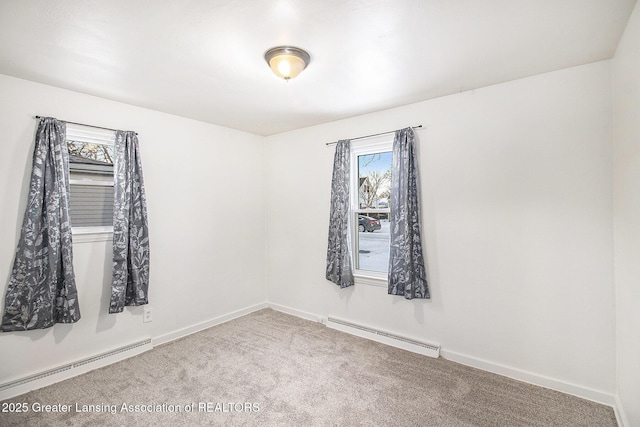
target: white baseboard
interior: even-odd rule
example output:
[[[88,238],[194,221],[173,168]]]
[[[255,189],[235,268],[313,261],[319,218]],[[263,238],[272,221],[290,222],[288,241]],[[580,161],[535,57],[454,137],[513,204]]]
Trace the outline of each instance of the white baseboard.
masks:
[[[0,385],[0,400],[9,399],[24,393],[50,385],[139,354],[154,347],[201,331],[265,308],[269,308],[315,322],[325,323],[326,319],[319,315],[270,302],[264,302],[229,313],[224,315],[150,339],[97,355],[54,369],[23,377]],[[584,387],[473,357],[442,349],[439,355],[445,359],[535,385],[551,389],[613,407],[619,427],[630,427],[620,401],[617,395]]]
[[[618,427],[630,427],[631,425],[628,420],[624,411],[624,409],[622,403],[619,398],[616,394],[615,399],[616,404],[615,402],[614,411],[616,416],[617,424],[618,422]]]
[[[209,328],[229,321],[268,307],[268,303],[261,303],[245,308],[205,321],[159,336],[153,339],[154,346],[161,345],[204,330]]]
[[[137,355],[149,350],[156,346],[175,340],[243,316],[267,307],[267,303],[261,303],[234,312],[219,316],[209,320],[165,334],[153,339],[147,338],[139,342],[105,352],[55,368],[29,375],[0,384],[0,401],[12,398],[65,380]]]
[[[628,426],[621,404],[617,396],[613,394],[577,385],[503,365],[451,351],[440,349],[440,356],[446,359],[465,365],[538,386],[547,388],[609,406],[613,408],[620,427]],[[267,306],[278,311],[316,322],[326,323],[326,318],[319,315],[295,309],[285,306],[270,302],[267,302]]]
[[[445,359],[517,380],[531,384],[547,388],[599,403],[616,408],[616,396],[610,393],[605,392],[581,386],[544,376],[536,374],[477,358],[446,350],[441,350],[441,356]]]
[[[278,311],[308,320],[321,323],[324,323],[325,319],[321,316],[311,313],[291,308],[290,307],[270,302],[265,303],[268,307]]]
[[[140,354],[153,348],[151,339],[147,338],[140,341],[98,354],[55,368],[43,371],[1,384],[0,385],[0,401],[12,398],[74,377],[88,372],[120,361]]]

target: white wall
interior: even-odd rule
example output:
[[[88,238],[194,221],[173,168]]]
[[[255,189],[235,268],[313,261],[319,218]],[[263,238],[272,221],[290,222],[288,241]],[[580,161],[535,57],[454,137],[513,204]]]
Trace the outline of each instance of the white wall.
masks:
[[[278,135],[266,138],[0,75],[0,201],[0,272],[6,288],[25,205],[36,114],[139,132],[149,207],[152,253],[150,298],[155,321],[142,324],[142,308],[129,308],[119,315],[107,315],[110,271],[108,243],[77,243],[74,256],[83,319],[75,325],[57,325],[49,330],[1,334],[0,383],[148,337],[163,339],[176,331],[268,300],[278,305],[319,316],[332,315],[442,345],[446,357],[527,379],[603,401],[615,392],[613,241],[612,63],[608,61],[565,70]],[[424,128],[418,131],[424,228],[432,301],[410,301],[387,295],[384,288],[368,285],[342,290],[324,279],[331,170],[334,149],[325,142],[423,123]],[[638,329],[633,309],[625,308],[618,319],[620,370],[617,385],[628,412],[639,383],[631,366],[639,346],[621,320]],[[628,163],[628,176],[617,180],[618,219],[626,202],[634,216],[640,204],[625,188],[634,181],[633,162],[618,151],[617,163]],[[617,81],[637,90],[631,77],[639,65],[627,48],[616,59]],[[638,273],[630,262],[616,267],[629,270],[627,282],[618,277],[618,300],[638,296],[631,283]],[[629,136],[618,136],[619,149],[639,134],[630,118],[616,125]],[[617,99],[618,110],[637,111],[638,98],[628,94]],[[638,240],[631,235],[616,248],[621,257],[633,253],[620,246]],[[625,231],[618,220],[618,236]],[[630,231],[640,232],[635,222]]]
[[[2,299],[6,290],[25,206],[36,124],[33,115],[49,116],[101,126],[138,131],[148,203],[151,251],[150,306],[153,310],[153,323],[142,323],[142,307],[130,308],[119,314],[108,314],[111,267],[111,243],[75,243],[74,260],[82,319],[74,325],[58,325],[46,330],[0,334],[0,383],[58,366],[131,343],[145,337],[165,338],[174,332],[265,301],[264,267],[264,141],[262,137],[0,75],[0,274]]]
[[[268,299],[273,303],[318,316],[331,315],[430,342],[441,343],[444,356],[612,404],[615,382],[612,197],[613,182],[611,62],[600,62],[322,125],[267,137],[267,273]],[[324,143],[419,124],[425,128],[418,130],[424,228],[432,301],[421,301],[386,295],[386,289],[366,284],[342,290],[324,279],[331,172],[334,149]]]
[[[640,119],[640,33],[640,6],[636,6],[617,50],[614,63],[615,128],[615,258],[618,370],[617,368],[618,395],[627,419],[626,426],[640,426],[640,332]]]

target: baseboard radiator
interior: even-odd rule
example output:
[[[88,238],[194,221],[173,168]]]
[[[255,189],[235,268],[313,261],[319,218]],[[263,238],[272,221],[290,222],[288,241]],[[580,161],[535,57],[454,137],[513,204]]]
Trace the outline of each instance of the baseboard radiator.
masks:
[[[385,344],[438,359],[440,352],[440,346],[419,341],[403,337],[383,331],[378,330],[339,319],[332,317],[328,317],[326,321],[326,326],[337,330]]]
[[[101,367],[109,365],[144,352],[153,348],[152,342],[149,338],[144,340],[112,350],[33,375],[24,377],[16,380],[0,384],[0,401],[65,380]]]

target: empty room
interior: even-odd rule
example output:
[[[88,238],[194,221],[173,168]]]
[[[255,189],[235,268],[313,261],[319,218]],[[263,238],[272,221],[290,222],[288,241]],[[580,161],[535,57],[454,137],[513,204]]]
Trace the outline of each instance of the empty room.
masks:
[[[419,0],[196,0],[165,2],[142,0],[0,0],[0,392],[0,425],[480,426],[640,426],[640,101],[640,9],[635,0],[487,0],[482,2]]]

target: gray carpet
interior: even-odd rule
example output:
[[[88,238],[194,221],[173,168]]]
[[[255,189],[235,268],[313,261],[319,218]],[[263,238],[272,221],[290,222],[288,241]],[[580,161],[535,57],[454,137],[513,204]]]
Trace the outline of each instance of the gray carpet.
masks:
[[[72,410],[66,413],[47,412],[20,414],[0,413],[0,426],[154,426],[175,425],[308,426],[566,426],[617,426],[612,408],[557,392],[512,380],[441,359],[433,359],[342,333],[268,308],[159,347],[135,357],[15,398],[10,402],[26,402],[29,406],[69,404]],[[157,405],[151,409],[143,405]],[[78,412],[86,407],[89,412]]]

